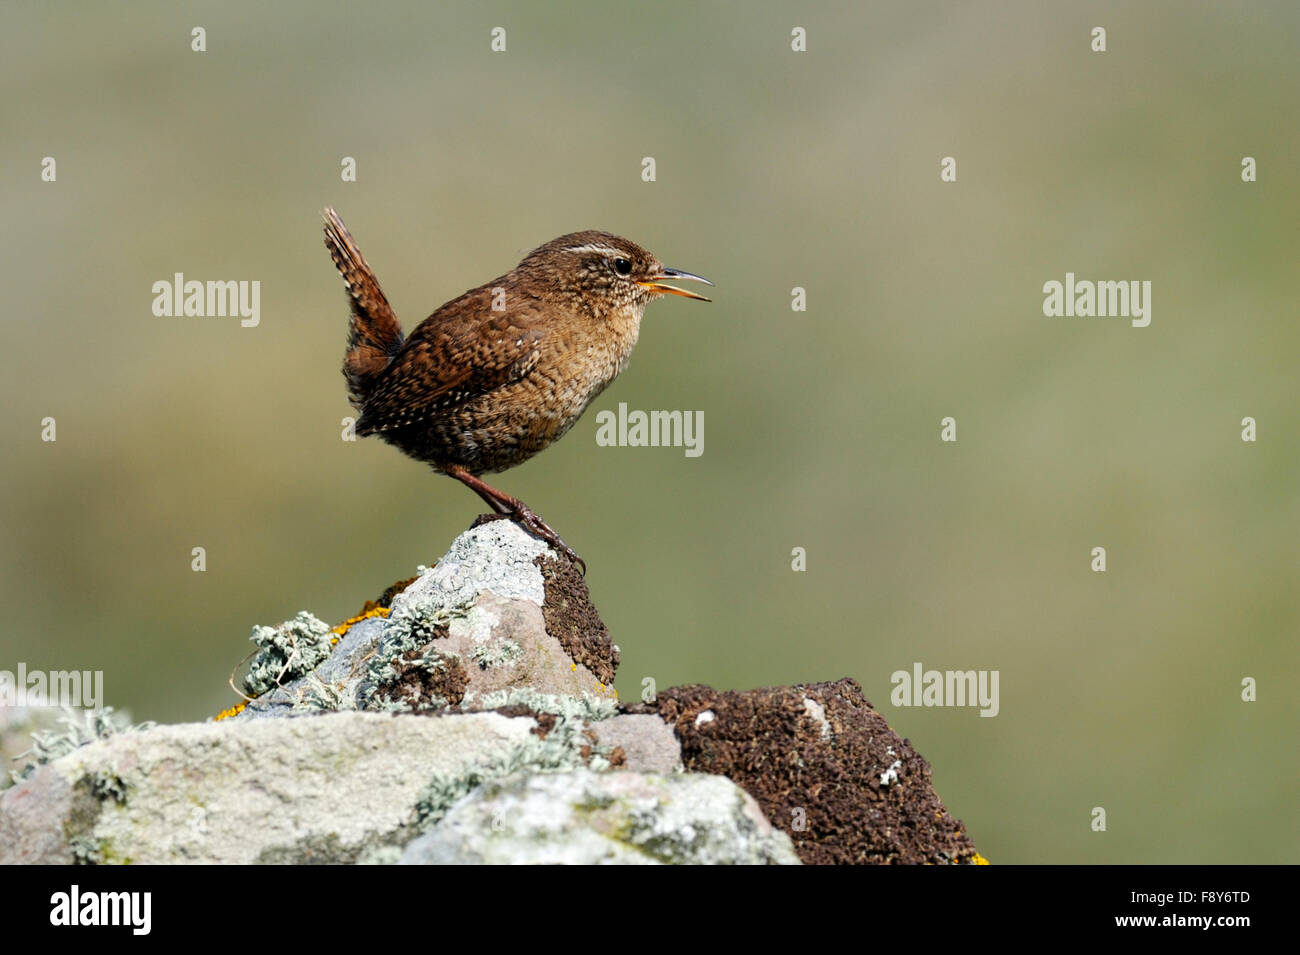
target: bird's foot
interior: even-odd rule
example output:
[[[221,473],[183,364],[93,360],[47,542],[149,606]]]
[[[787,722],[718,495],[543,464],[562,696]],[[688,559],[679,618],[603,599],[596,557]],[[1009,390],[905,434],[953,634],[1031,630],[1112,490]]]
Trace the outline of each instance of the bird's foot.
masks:
[[[586,563],[556,532],[528,507],[520,502],[508,515],[534,536],[543,541],[566,556],[579,570],[582,576],[586,575]]]
[[[502,517],[510,517],[531,534],[565,555],[579,570],[585,578],[586,564],[576,552],[566,544],[560,536],[524,503],[492,487],[463,466],[455,465],[446,467],[445,473],[470,487],[495,511],[497,515],[480,515],[473,526]]]

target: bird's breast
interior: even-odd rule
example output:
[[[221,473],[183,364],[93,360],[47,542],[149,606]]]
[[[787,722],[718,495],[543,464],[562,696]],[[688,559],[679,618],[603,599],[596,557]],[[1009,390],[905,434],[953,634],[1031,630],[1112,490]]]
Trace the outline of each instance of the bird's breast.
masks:
[[[638,338],[642,309],[628,307],[605,317],[571,324],[565,332],[554,336],[550,355],[544,355],[537,368],[548,379],[562,405],[575,417],[626,368]]]

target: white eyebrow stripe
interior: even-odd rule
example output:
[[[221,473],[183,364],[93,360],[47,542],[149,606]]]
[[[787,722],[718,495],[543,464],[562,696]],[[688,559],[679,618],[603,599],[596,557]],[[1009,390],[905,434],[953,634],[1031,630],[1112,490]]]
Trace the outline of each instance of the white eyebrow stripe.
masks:
[[[627,253],[604,245],[589,244],[586,245],[567,247],[564,251],[580,253],[598,253],[616,257],[625,257]]]

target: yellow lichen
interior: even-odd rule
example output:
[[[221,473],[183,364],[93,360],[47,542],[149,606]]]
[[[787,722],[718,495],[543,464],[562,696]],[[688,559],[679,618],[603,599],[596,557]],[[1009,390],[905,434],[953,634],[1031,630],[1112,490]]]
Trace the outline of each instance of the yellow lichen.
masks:
[[[387,617],[390,612],[389,608],[376,606],[372,606],[361,614],[348,619],[330,630],[337,637],[342,637],[353,626],[367,619],[375,617]],[[337,639],[333,639],[331,643],[337,643]]]
[[[386,617],[391,613],[389,608],[368,600],[364,605],[361,613],[344,621],[330,630],[333,635],[330,640],[331,646],[336,646],[341,638],[355,625],[367,619],[375,617]],[[381,600],[391,600],[393,596],[401,592],[418,578],[410,579],[396,583],[386,591]],[[219,721],[236,715],[248,705],[246,700],[214,716],[214,721]]]
[[[220,721],[234,716],[241,712],[247,705],[246,700],[241,702],[229,708],[222,711],[213,718],[214,721]]]

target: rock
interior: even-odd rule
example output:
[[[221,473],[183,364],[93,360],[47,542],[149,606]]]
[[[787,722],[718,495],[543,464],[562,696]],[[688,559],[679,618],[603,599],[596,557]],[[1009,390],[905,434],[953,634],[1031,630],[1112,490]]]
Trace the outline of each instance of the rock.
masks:
[[[508,521],[487,521],[461,535],[437,566],[391,588],[361,616],[334,628],[305,611],[282,625],[254,629],[257,651],[246,687],[265,690],[239,713],[204,724],[130,726],[106,710],[81,714],[61,731],[36,735],[30,771],[0,795],[0,863],[504,862],[943,863],[981,861],[963,828],[932,791],[929,765],[887,726],[853,681],[737,692],[690,686],[663,691],[655,703],[618,707],[612,685],[619,654],[590,600],[584,580],[567,561]]]
[[[658,693],[657,702],[626,707],[632,712],[657,713],[674,727],[687,772],[725,775],[752,795],[775,825],[789,834],[804,863],[885,863],[938,864],[983,862],[960,822],[948,813],[932,786],[930,766],[905,739],[900,739],[869,703],[854,680],[732,692],[702,686],[683,686]]]
[[[457,803],[429,832],[410,843],[401,857],[401,864],[800,864],[787,836],[771,826],[751,797],[725,778],[701,774],[667,775],[579,770],[567,773],[540,775],[517,774],[485,784]]]
[[[577,769],[609,770],[616,763],[629,771],[660,770],[672,761],[663,744],[672,734],[656,717],[614,717],[614,703],[603,698],[560,697],[513,689],[483,696],[481,702],[497,711],[435,714],[319,713],[315,719],[272,719],[136,728],[81,746],[40,766],[0,797],[0,863],[66,864],[70,862],[203,863],[396,861],[402,846],[440,820],[453,805],[483,784],[517,773],[562,773]],[[610,723],[609,738],[624,740],[631,753],[600,739],[594,729]]]
[[[404,717],[374,713],[338,713],[305,719],[163,726],[94,742],[43,766],[0,796],[0,863],[66,864],[75,861],[153,863],[351,862],[373,847],[403,843],[417,832],[418,808],[433,779],[465,778],[535,740],[536,720],[489,713],[462,714],[446,718]]]
[[[599,743],[622,752],[622,760],[619,764],[626,768],[647,772],[670,773],[683,771],[681,747],[670,726],[657,715],[622,713],[606,720],[589,725]]]
[[[947,814],[929,784],[929,766],[874,713],[852,681],[732,694],[693,686],[663,692],[650,712],[618,713],[609,699],[560,697],[516,689],[483,695],[480,702],[496,712],[417,714],[320,713],[313,719],[252,720],[136,729],[90,743],[47,762],[0,797],[0,863],[135,862],[393,862],[421,832],[441,833],[412,849],[406,860],[498,861],[509,851],[534,860],[637,861],[783,861],[783,845],[808,862],[979,861],[959,823]],[[793,846],[742,825],[743,813],[713,789],[698,806],[693,782],[726,776],[748,791],[765,817],[793,838]],[[509,838],[473,838],[473,827],[546,797],[557,800],[553,828],[544,831],[528,816],[506,826]],[[603,815],[580,812],[611,794],[628,799]],[[640,827],[620,828],[635,815]],[[698,836],[706,821],[713,836]]]
[[[96,808],[94,800],[77,798],[72,786],[63,776],[47,767],[39,767],[31,777],[17,781],[15,785],[0,793],[0,864],[66,864],[75,860],[70,841],[83,827],[83,820],[91,818]]]
[[[552,695],[615,695],[613,685],[619,655],[591,602],[584,580],[568,562],[509,520],[482,522],[457,538],[447,554],[390,600],[387,616],[366,618],[348,629],[324,660],[319,660],[319,636],[325,626],[306,612],[277,628],[255,627],[254,641],[266,648],[251,664],[249,690],[261,689],[271,675],[286,674],[279,686],[257,697],[234,718],[244,720],[336,710],[434,710],[449,706],[480,708],[477,699],[499,691],[521,688]]]
[[[17,706],[0,706],[0,757],[5,765],[16,765],[15,769],[7,773],[0,772],[0,790],[30,774],[38,765],[52,761],[98,739],[105,739],[117,733],[143,730],[154,726],[152,722],[132,726],[128,713],[115,711],[111,706],[93,709],[64,706],[26,704]]]

